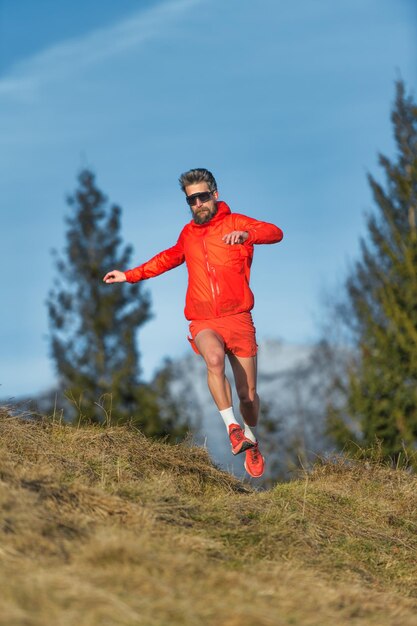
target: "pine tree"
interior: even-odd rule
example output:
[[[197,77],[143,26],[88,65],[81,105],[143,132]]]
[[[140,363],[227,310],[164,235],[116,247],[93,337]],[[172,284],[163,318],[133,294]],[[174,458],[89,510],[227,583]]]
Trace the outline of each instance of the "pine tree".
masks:
[[[49,316],[51,352],[59,378],[59,385],[72,405],[73,418],[77,420],[112,423],[130,420],[148,435],[182,435],[185,426],[162,417],[156,390],[140,381],[139,356],[136,339],[137,330],[150,318],[150,299],[140,283],[132,285],[122,284],[112,289],[101,281],[108,269],[129,267],[133,248],[122,244],[120,233],[121,209],[115,205],[109,206],[106,196],[96,187],[94,174],[85,168],[78,177],[79,185],[74,194],[67,199],[71,214],[67,217],[66,246],[62,256],[55,252],[57,276],[47,302]]]
[[[369,174],[369,180],[377,210],[367,217],[368,238],[361,240],[361,256],[347,280],[347,301],[342,314],[352,333],[355,357],[350,363],[346,375],[346,385],[339,388],[345,391],[345,403],[344,408],[329,406],[329,429],[340,444],[346,444],[348,439],[369,447],[378,439],[383,456],[397,461],[403,454],[412,456],[417,444],[417,239],[416,222],[417,200],[417,107],[405,92],[404,84],[400,81],[397,85],[396,101],[392,114],[392,120],[398,154],[395,162],[391,162],[387,157],[380,155],[379,162],[385,173],[386,183],[384,188]]]

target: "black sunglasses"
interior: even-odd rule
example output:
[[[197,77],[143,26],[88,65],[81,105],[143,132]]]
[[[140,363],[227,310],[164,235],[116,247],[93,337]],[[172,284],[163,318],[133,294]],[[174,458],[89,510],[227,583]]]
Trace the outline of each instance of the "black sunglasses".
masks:
[[[194,206],[196,203],[198,199],[203,203],[207,202],[210,198],[212,196],[212,192],[208,191],[203,191],[205,192],[196,193],[189,196],[186,196],[186,200],[189,206]]]

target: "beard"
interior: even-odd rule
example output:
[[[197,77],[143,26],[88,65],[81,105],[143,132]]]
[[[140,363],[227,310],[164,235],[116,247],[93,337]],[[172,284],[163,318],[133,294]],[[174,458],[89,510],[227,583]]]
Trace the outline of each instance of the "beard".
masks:
[[[194,213],[191,208],[192,217],[195,223],[201,225],[206,223],[212,219],[216,214],[218,210],[217,203],[211,210],[209,207],[205,207]]]

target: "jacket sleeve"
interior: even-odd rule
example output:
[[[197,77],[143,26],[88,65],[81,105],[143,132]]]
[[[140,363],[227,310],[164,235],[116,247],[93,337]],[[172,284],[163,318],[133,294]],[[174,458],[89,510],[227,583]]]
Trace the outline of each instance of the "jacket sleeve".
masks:
[[[133,269],[127,270],[125,272],[127,282],[133,283],[151,278],[157,276],[182,264],[185,261],[182,237],[180,236],[176,244],[170,248],[159,253],[146,262]]]
[[[248,238],[245,243],[252,244],[271,244],[279,242],[283,239],[283,231],[278,227],[270,223],[261,221],[239,214],[233,214],[235,229],[248,232]]]

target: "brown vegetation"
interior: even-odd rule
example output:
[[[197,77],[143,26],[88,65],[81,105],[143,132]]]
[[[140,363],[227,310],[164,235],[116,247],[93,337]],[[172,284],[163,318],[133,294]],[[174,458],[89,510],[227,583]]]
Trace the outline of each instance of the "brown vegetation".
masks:
[[[0,560],[0,624],[6,626],[182,626],[371,625],[414,626],[417,606],[417,478],[403,470],[395,470],[368,462],[324,462],[300,479],[260,492],[213,466],[205,450],[187,443],[175,446],[148,439],[131,427],[84,427],[79,429],[45,420],[33,421],[9,416],[6,409],[0,411]]]

